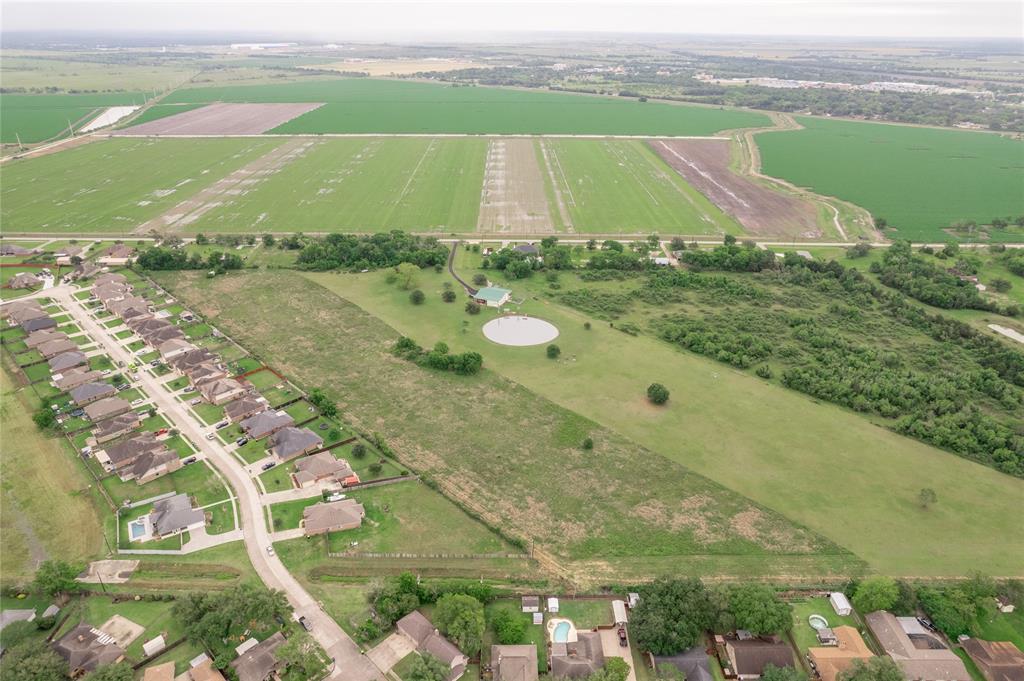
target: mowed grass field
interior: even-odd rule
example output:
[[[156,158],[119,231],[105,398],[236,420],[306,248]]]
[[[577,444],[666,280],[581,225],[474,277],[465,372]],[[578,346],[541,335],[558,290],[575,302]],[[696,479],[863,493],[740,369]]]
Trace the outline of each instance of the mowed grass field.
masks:
[[[602,140],[556,139],[541,141],[542,155],[547,157],[546,182],[552,183],[556,200],[566,207],[576,232],[614,233],[642,231],[656,231],[689,234],[743,233],[741,227],[689,184],[640,140]],[[550,206],[551,212],[557,212],[557,206]]]
[[[465,133],[639,135],[663,136],[708,135],[720,130],[768,125],[770,120],[762,114],[742,111],[559,93],[478,87],[457,87],[427,83],[362,78],[298,82],[266,85],[207,87],[178,90],[162,100],[162,104],[226,102],[322,102],[326,104],[271,131],[279,133]]]
[[[547,360],[543,346],[520,348],[497,346],[484,338],[479,328],[495,315],[491,310],[470,318],[460,302],[445,305],[439,298],[446,275],[423,270],[418,283],[428,296],[423,306],[410,305],[408,294],[385,282],[383,272],[360,275],[305,274],[427,346],[442,339],[456,352],[473,349],[484,356],[485,365],[544,397],[631,439],[664,461],[679,464],[816,531],[854,552],[879,571],[899,575],[963,575],[983,565],[990,574],[1019,575],[1024,561],[1024,538],[1016,528],[1019,508],[1024,504],[1024,482],[894,433],[854,413],[822,403],[705,358],[676,349],[650,336],[627,336],[600,320],[545,299],[542,279],[497,283],[512,288],[514,297],[527,299],[520,309],[553,322],[559,329],[560,361]],[[645,400],[645,387],[655,380],[669,387],[672,397],[665,408],[654,408]],[[925,486],[935,489],[941,502],[924,512],[915,502],[919,489]],[[462,252],[460,276],[471,277],[480,256]],[[571,275],[561,275],[562,290],[579,286]]]
[[[28,144],[66,135],[69,122],[76,129],[101,112],[104,108],[117,105],[140,105],[144,102],[145,94],[137,92],[80,95],[62,94],[40,95],[4,94],[0,100],[0,143],[15,143],[19,137],[22,143]]]
[[[741,575],[850,573],[863,565],[846,550],[692,471],[682,463],[658,456],[615,432],[566,409],[489,370],[470,378],[423,369],[390,354],[398,333],[385,323],[297,273],[280,271],[207,278],[188,273],[161,274],[158,279],[192,308],[218,320],[219,328],[262,356],[273,358],[274,366],[305,386],[323,386],[359,431],[382,434],[405,466],[434,480],[443,491],[501,530],[556,556],[578,579],[608,579],[686,571],[703,574]],[[422,344],[439,340],[429,325],[417,326]],[[594,450],[584,450],[580,444],[588,436],[595,440]],[[447,319],[453,304],[441,309],[428,305]],[[537,362],[550,371],[551,366],[539,354]],[[317,279],[342,278],[333,273]]]
[[[312,150],[209,213],[189,227],[192,231],[384,231],[392,229],[442,231],[472,231],[476,227],[486,146],[485,139],[419,138],[355,138],[320,140]]]
[[[160,214],[241,166],[274,148],[280,139],[230,139],[180,140],[113,139],[96,142],[54,154],[11,162],[0,168],[0,217],[6,232],[64,232],[76,234],[91,232],[128,233],[145,221]]]
[[[764,133],[755,138],[761,152],[763,172],[809,188],[817,193],[840,198],[858,204],[897,229],[891,236],[919,241],[943,241],[951,238],[942,229],[959,220],[974,220],[984,225],[994,218],[1024,214],[1024,143],[993,134],[797,117],[804,130]],[[994,240],[1020,240],[1020,234],[992,231]]]

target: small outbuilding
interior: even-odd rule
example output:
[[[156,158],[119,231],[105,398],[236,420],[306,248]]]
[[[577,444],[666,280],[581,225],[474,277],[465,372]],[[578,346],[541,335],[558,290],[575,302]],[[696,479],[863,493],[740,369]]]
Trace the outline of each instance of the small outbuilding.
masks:
[[[521,602],[522,612],[527,613],[537,613],[540,609],[540,598],[537,596],[522,596]]]
[[[829,601],[837,615],[845,617],[851,615],[853,610],[852,606],[846,596],[841,592],[832,592],[829,596]]]
[[[547,600],[547,608],[548,612],[553,613],[559,612],[559,601],[557,597],[549,597]]]
[[[480,289],[472,296],[478,304],[490,307],[500,307],[507,303],[511,296],[511,290],[499,287],[489,286]]]
[[[612,600],[612,606],[615,625],[625,625],[628,621],[625,602],[621,600]]]

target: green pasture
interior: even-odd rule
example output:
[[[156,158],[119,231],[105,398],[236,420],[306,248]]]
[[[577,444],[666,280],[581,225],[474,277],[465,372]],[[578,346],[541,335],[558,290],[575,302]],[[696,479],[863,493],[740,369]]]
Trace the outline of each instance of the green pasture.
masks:
[[[754,112],[645,102],[628,99],[480,87],[462,87],[405,81],[367,79],[363,78],[298,82],[264,85],[208,87],[177,90],[160,103],[164,104],[226,102],[322,102],[326,104],[271,131],[277,133],[466,133],[638,135],[664,136],[707,135],[720,130],[768,125],[768,117]]]
[[[129,233],[145,221],[161,214],[248,162],[272,149],[279,140],[230,139],[180,140],[115,139],[97,142],[54,154],[5,164],[0,171],[0,215],[6,231],[65,232],[71,233],[106,232]]]
[[[137,92],[77,95],[59,94],[29,95],[25,94],[4,94],[0,101],[0,140],[4,143],[15,143],[19,137],[24,144],[44,141],[53,138],[66,136],[69,124],[77,129],[110,106],[140,104],[144,102],[145,94]]]
[[[801,130],[772,132],[756,136],[763,163],[763,172],[809,188],[818,193],[850,201],[887,220],[895,230],[888,235],[918,241],[947,241],[951,236],[942,230],[957,221],[972,220],[984,225],[994,218],[1024,214],[1024,143],[994,134],[800,117]],[[993,230],[991,238],[1001,241],[1021,241],[1021,234]]]
[[[553,172],[545,174],[545,183],[551,183],[554,175],[554,187],[568,211],[577,232],[668,232],[694,234],[742,233],[741,227],[691,186],[652,151],[644,142],[637,140],[592,140],[560,139],[537,142],[547,147]],[[552,213],[557,211],[556,205],[551,205]]]
[[[392,229],[443,231],[472,231],[476,226],[487,141],[483,139],[409,138],[361,138],[321,140],[312,149],[242,195],[233,197],[224,205],[209,212],[188,228],[201,231],[386,231]]]

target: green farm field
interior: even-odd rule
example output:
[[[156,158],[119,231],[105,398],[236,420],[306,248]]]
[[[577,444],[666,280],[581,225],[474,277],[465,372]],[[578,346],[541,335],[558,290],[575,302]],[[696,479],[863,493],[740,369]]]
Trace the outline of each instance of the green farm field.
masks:
[[[168,63],[156,58],[125,59],[118,55],[59,53],[60,59],[52,52],[40,52],[3,50],[0,77],[8,90],[22,89],[32,92],[53,88],[70,91],[120,92],[127,91],[161,91],[178,85],[186,80],[198,70],[195,65],[180,62]]]
[[[162,273],[157,278],[188,306],[218,320],[219,328],[262,357],[273,357],[274,366],[304,386],[323,386],[358,430],[383,435],[404,467],[432,478],[444,492],[507,533],[561,558],[568,572],[583,581],[691,570],[695,573],[740,575],[852,573],[864,565],[843,548],[696,473],[682,463],[662,458],[607,428],[559,406],[492,371],[468,378],[421,369],[391,355],[390,347],[398,335],[390,326],[295,272],[276,271],[208,278],[182,273]],[[421,342],[429,344],[439,339],[424,325]],[[595,438],[595,449],[586,452],[579,446],[586,436]],[[447,319],[454,305],[433,312]],[[331,273],[323,278],[347,279]],[[383,285],[383,274],[372,278]]]
[[[1017,574],[1024,561],[1024,541],[1011,541],[1013,509],[1024,502],[1024,482],[894,433],[853,412],[822,403],[644,335],[633,336],[611,329],[606,322],[546,299],[540,278],[502,283],[527,300],[521,309],[557,324],[562,360],[554,362],[545,358],[543,347],[515,348],[498,346],[484,339],[479,329],[494,313],[466,316],[460,304],[445,305],[439,298],[446,275],[425,271],[419,274],[419,287],[428,294],[425,305],[410,306],[407,294],[386,283],[382,273],[359,275],[310,274],[306,275],[427,346],[443,339],[453,351],[476,350],[485,357],[485,365],[561,406],[603,424],[668,460],[685,466],[829,538],[854,552],[880,572],[905,575],[959,575],[983,563],[994,573]],[[655,379],[670,387],[673,397],[666,408],[651,408],[644,396],[644,388]],[[923,482],[937,491],[942,503],[922,513],[914,500]],[[461,253],[462,277],[471,276],[479,255]],[[561,276],[562,290],[578,287],[570,274]],[[957,536],[959,549],[952,551],[948,538]]]
[[[752,112],[578,95],[479,87],[455,87],[427,83],[370,79],[339,79],[264,85],[191,88],[176,91],[163,100],[162,104],[226,102],[325,102],[325,106],[297,118],[271,131],[277,133],[368,133],[567,134],[676,136],[712,134],[720,130],[768,125],[768,117]]]
[[[188,229],[203,231],[386,231],[392,229],[471,232],[476,227],[486,143],[480,139],[416,138],[355,138],[322,140],[303,156],[291,162],[241,196],[231,197],[224,205],[208,212]]]
[[[22,144],[34,143],[65,135],[69,122],[75,129],[88,122],[92,115],[100,113],[106,106],[142,104],[146,95],[139,92],[79,95],[63,94],[34,95],[4,94],[0,101],[0,143],[15,143],[19,137]]]
[[[576,231],[591,233],[614,233],[654,231],[689,234],[741,234],[743,229],[663,162],[644,142],[637,140],[592,140],[556,139],[540,141],[551,167],[551,173],[545,173],[545,180],[554,191],[556,201],[566,206]],[[549,206],[553,213],[557,206]]]
[[[994,218],[1024,214],[1024,143],[994,134],[797,117],[804,129],[760,134],[756,138],[761,153],[763,172],[828,196],[834,196],[861,206],[896,229],[888,235],[918,241],[944,241],[951,238],[943,229],[962,219],[986,224]],[[1022,234],[992,230],[992,239],[999,241],[1020,241]]]
[[[6,232],[65,232],[75,234],[94,232],[128,233],[148,219],[159,215],[248,162],[281,144],[278,139],[167,140],[119,139],[97,142],[54,154],[5,164],[0,172],[2,180],[0,216]]]

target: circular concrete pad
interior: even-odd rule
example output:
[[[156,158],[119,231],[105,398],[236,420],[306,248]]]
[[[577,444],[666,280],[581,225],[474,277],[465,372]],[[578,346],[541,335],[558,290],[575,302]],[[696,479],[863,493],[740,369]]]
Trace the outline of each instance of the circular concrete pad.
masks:
[[[498,344],[513,346],[531,346],[546,343],[558,337],[559,331],[554,325],[542,319],[525,316],[517,315],[513,316],[503,316],[487,322],[482,329],[485,337]]]

